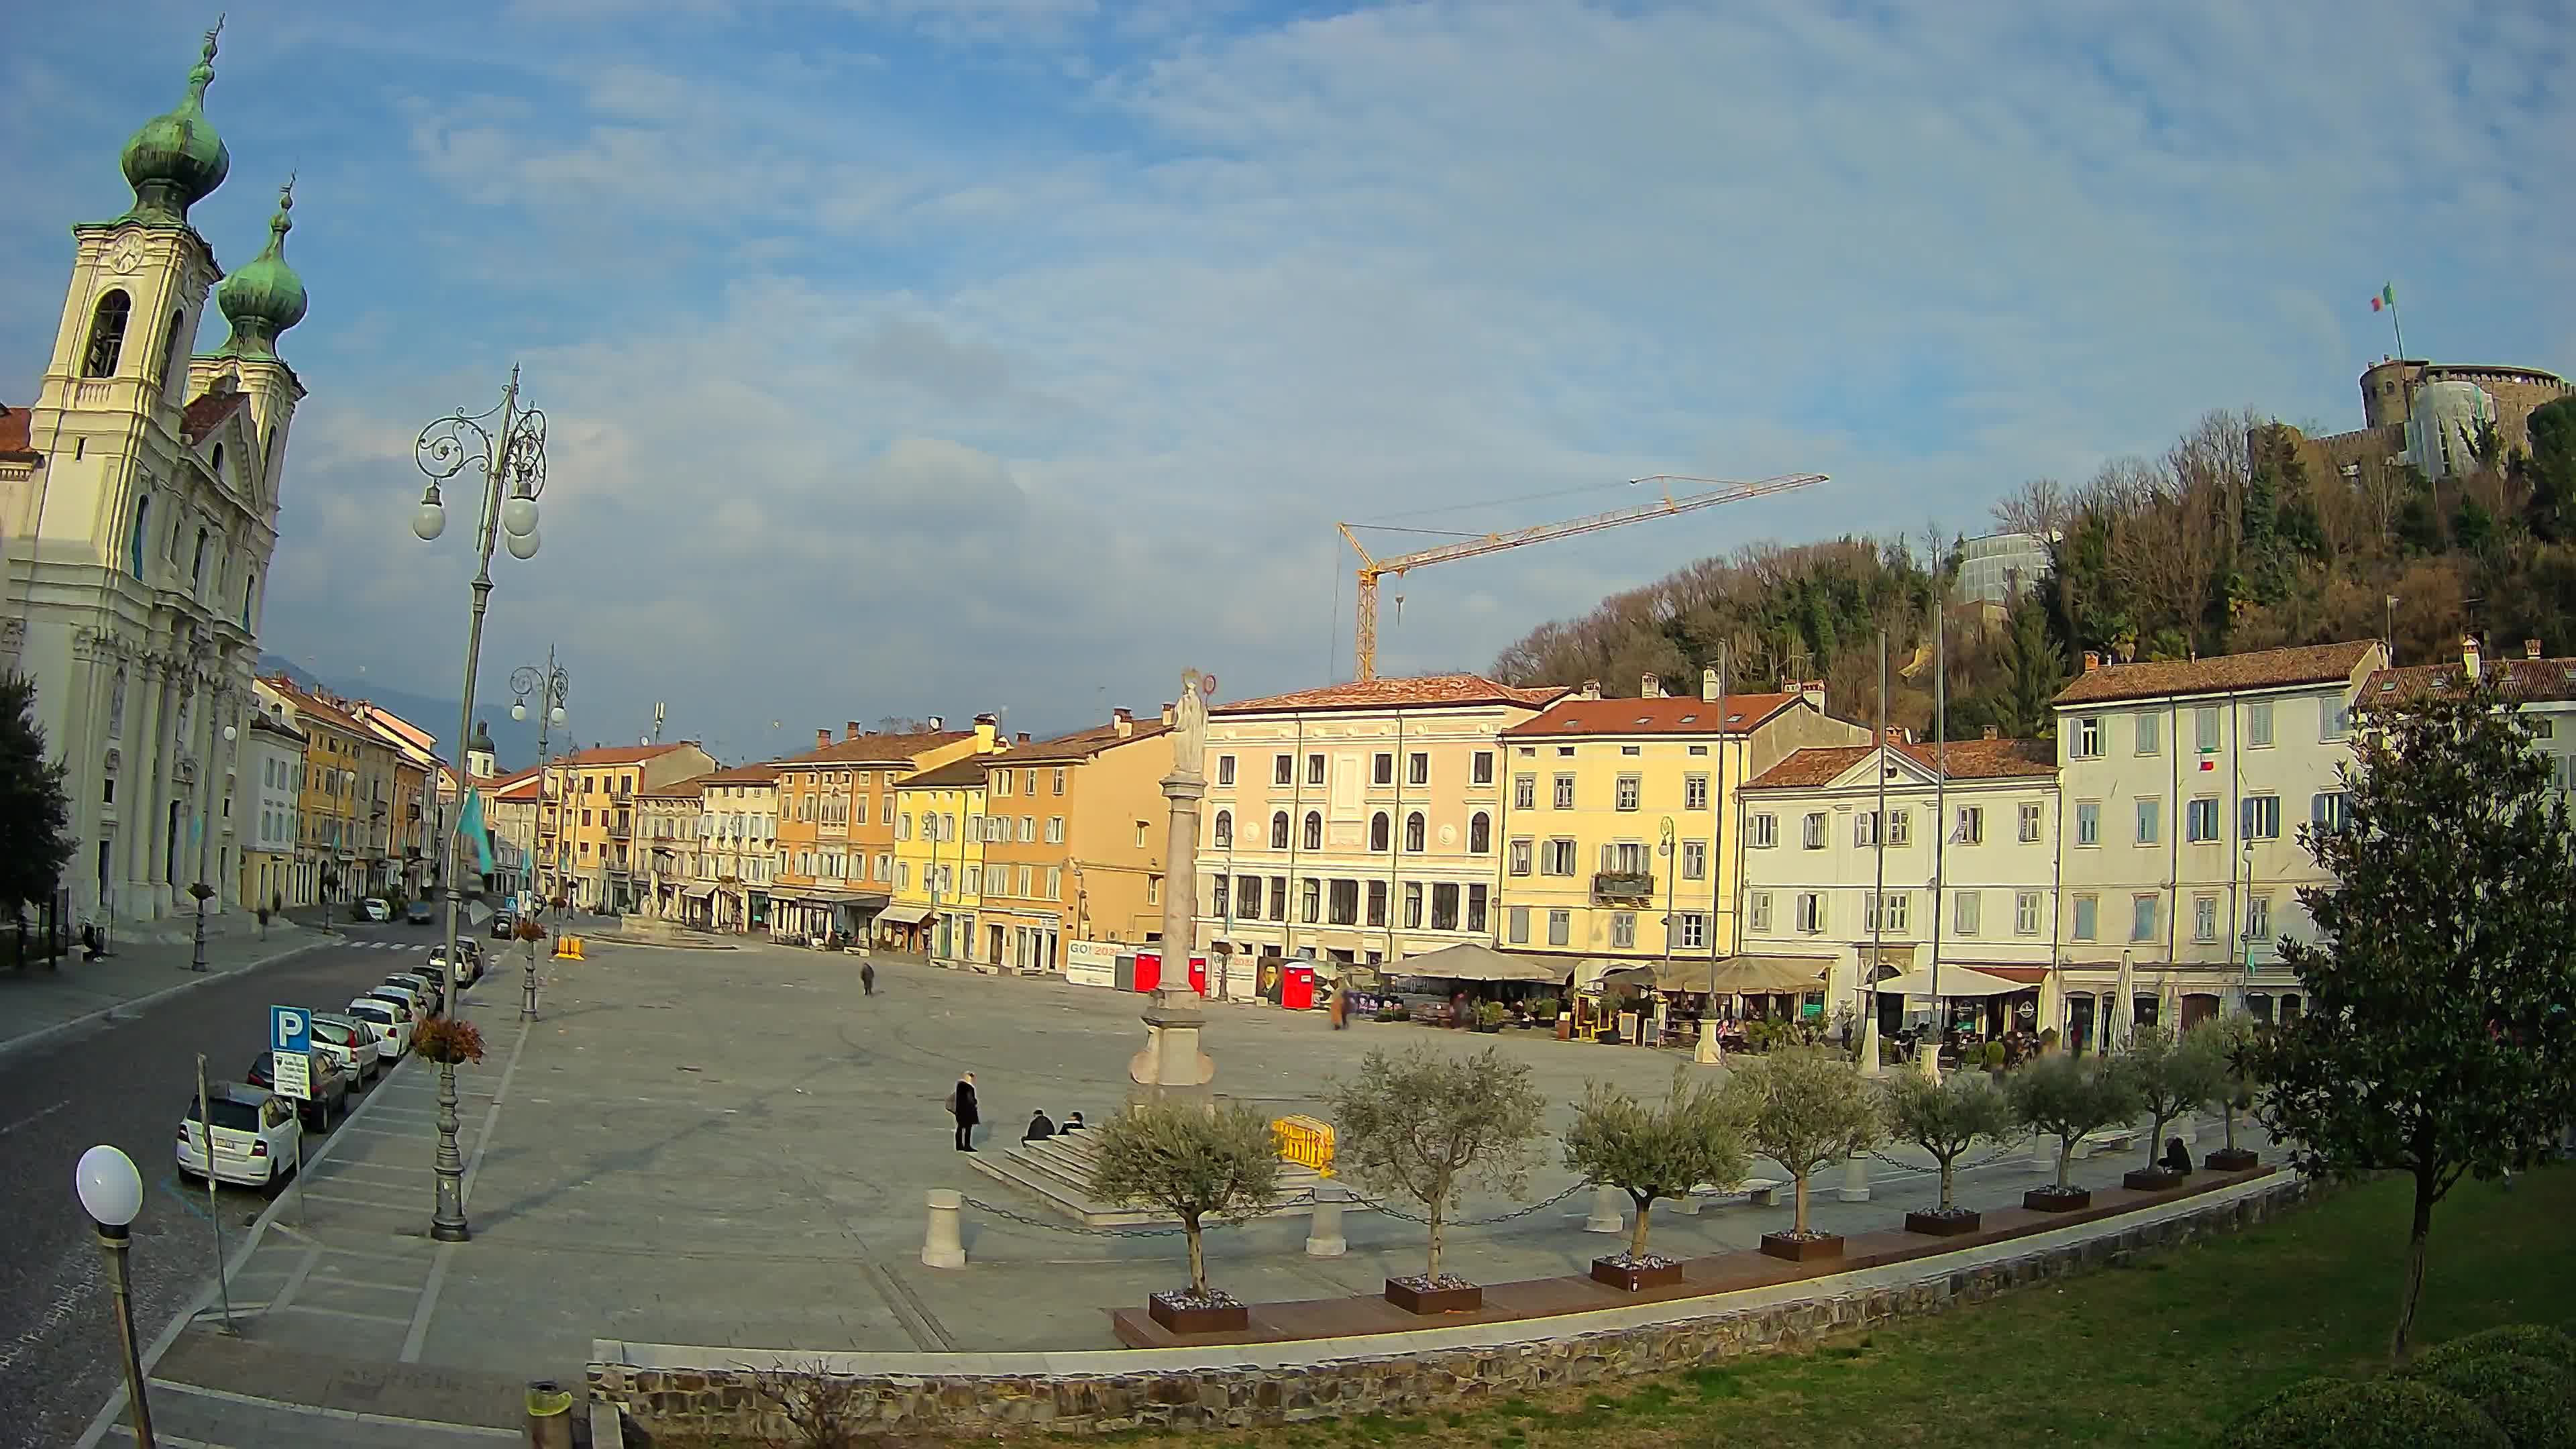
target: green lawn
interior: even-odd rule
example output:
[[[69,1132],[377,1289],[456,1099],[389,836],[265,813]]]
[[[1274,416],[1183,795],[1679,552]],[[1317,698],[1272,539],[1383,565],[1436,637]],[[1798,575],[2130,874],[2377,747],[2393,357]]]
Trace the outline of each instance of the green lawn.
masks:
[[[2266,1226],[1930,1319],[1913,1320],[1802,1354],[1744,1359],[1661,1381],[1426,1420],[1367,1418],[1253,1431],[1112,1436],[1118,1442],[1169,1449],[1334,1449],[1346,1445],[1502,1445],[1517,1449],[1638,1449],[1642,1446],[1988,1446],[2038,1444],[2203,1447],[2238,1413],[2285,1385],[2319,1373],[2363,1373],[2380,1366],[2393,1319],[2411,1185],[2390,1180],[2346,1191]],[[2467,1181],[2437,1210],[2418,1344],[2504,1322],[2529,1321],[2576,1326],[2576,1255],[2566,1229],[2576,1217],[2576,1170],[2561,1166],[2522,1178],[2516,1190]]]

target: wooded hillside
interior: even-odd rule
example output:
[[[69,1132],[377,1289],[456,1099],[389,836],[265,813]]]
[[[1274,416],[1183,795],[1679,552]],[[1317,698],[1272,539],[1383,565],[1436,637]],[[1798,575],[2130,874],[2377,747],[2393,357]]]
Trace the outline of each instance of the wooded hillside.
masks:
[[[2007,736],[2037,737],[2050,730],[2049,701],[2084,650],[2148,660],[2379,636],[2392,626],[2400,662],[2454,654],[2463,631],[2485,635],[2492,651],[2517,654],[2528,637],[2552,654],[2576,653],[2576,397],[2534,411],[2527,452],[2483,438],[2476,472],[2436,483],[2408,465],[2366,465],[2354,479],[2324,471],[2292,430],[2248,414],[2213,412],[2158,458],[2117,460],[2077,487],[2036,479],[1994,508],[1996,527],[2056,536],[2048,577],[2001,620],[1974,606],[1948,609],[1948,694],[1953,738],[1993,725]],[[1749,547],[1609,598],[1584,617],[1543,624],[1498,656],[1493,677],[1513,683],[1601,681],[1606,693],[1634,694],[1646,672],[1687,689],[1724,654],[1734,690],[1769,689],[1786,679],[1825,679],[1833,713],[1865,721],[1876,707],[1876,630],[1887,628],[1894,679],[1888,702],[1890,722],[1928,731],[1932,712],[1932,609],[1948,592],[1960,538],[1926,534]]]

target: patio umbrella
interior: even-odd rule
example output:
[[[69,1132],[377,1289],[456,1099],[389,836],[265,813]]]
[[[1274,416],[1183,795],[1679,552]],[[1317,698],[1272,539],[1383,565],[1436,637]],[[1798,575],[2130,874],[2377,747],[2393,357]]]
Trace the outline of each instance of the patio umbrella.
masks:
[[[2115,983],[2116,1000],[2110,1021],[2106,1025],[2106,1051],[2114,1046],[2124,1050],[2130,1045],[2134,1018],[2134,974],[2131,953],[2123,951]]]

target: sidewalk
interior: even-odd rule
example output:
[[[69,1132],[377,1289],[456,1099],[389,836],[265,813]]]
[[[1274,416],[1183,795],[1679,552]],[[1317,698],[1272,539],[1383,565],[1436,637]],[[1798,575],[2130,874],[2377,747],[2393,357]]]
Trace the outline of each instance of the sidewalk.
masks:
[[[219,977],[252,969],[341,938],[332,933],[273,920],[265,935],[253,916],[231,914],[207,918],[206,974],[192,974],[193,940],[176,944],[112,935],[109,956],[86,962],[77,946],[51,968],[38,963],[17,971],[0,971],[0,1057],[34,1047],[130,1006]]]

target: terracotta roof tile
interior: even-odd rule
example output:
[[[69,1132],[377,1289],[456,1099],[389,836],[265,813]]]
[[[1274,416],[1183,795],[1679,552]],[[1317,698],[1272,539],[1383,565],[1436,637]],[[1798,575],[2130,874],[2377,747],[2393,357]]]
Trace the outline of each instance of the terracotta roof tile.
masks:
[[[855,739],[843,739],[776,762],[783,766],[853,763],[904,763],[920,753],[973,738],[973,731],[944,730],[889,734],[866,733]]]
[[[31,414],[25,409],[0,405],[0,457],[15,461],[36,461],[41,459],[41,454],[33,450],[31,436]]]
[[[266,681],[276,692],[288,699],[300,717],[310,716],[322,723],[353,735],[374,738],[375,733],[338,705],[323,699],[297,685],[285,675],[281,674]]]
[[[200,443],[226,420],[246,406],[249,399],[246,393],[235,391],[221,394],[213,393],[204,394],[187,404],[182,416],[182,432],[190,447]]]
[[[1953,780],[2054,777],[2058,771],[2053,744],[2044,740],[1982,740],[1954,741],[1946,746],[1947,776]],[[1875,746],[1808,747],[1795,752],[1746,785],[1747,789],[1824,786],[1873,753]],[[1937,773],[1943,753],[1935,744],[1918,742],[1893,746],[1898,752]]]
[[[702,798],[709,776],[697,776],[678,781],[653,789],[637,789],[635,797],[641,799],[682,798]]]
[[[1558,737],[1657,734],[1717,734],[1722,730],[1719,704],[1693,697],[1561,699],[1536,716],[1501,732],[1504,737]],[[1748,732],[1778,712],[1795,704],[1802,697],[1795,693],[1729,695],[1724,704],[1722,729],[1735,733]]]
[[[2059,706],[2089,703],[2326,683],[2345,679],[2379,645],[2368,640],[2276,649],[2190,660],[2103,665],[2080,674],[2054,698]]]
[[[1566,694],[1566,686],[1513,687],[1476,674],[1459,673],[1406,678],[1384,678],[1331,685],[1297,692],[1212,706],[1211,715],[1495,704],[1515,704],[1542,708]]]
[[[2498,680],[2503,691],[2525,700],[2548,701],[2576,700],[2576,658],[2530,659],[2485,659],[2481,672],[2487,679]],[[2456,660],[2442,664],[2377,670],[2366,683],[2355,705],[2364,710],[2410,701],[2437,691],[2459,691],[2466,683],[2464,666]]]
[[[1157,719],[1150,722],[1140,721],[1133,724],[1130,733],[1121,737],[1114,724],[1106,724],[1045,740],[1017,746],[1005,752],[977,757],[982,764],[1005,767],[1022,764],[1079,762],[1087,760],[1112,747],[1166,735],[1171,729]]]
[[[689,741],[662,745],[642,745],[630,747],[597,747],[576,751],[569,755],[558,757],[554,763],[561,766],[583,767],[639,764],[689,746]]]
[[[707,773],[691,778],[702,788],[713,785],[749,785],[774,784],[781,769],[774,762],[739,766]]]
[[[971,755],[906,777],[897,782],[897,789],[920,788],[976,788],[984,784],[986,763],[995,759],[996,755]]]

